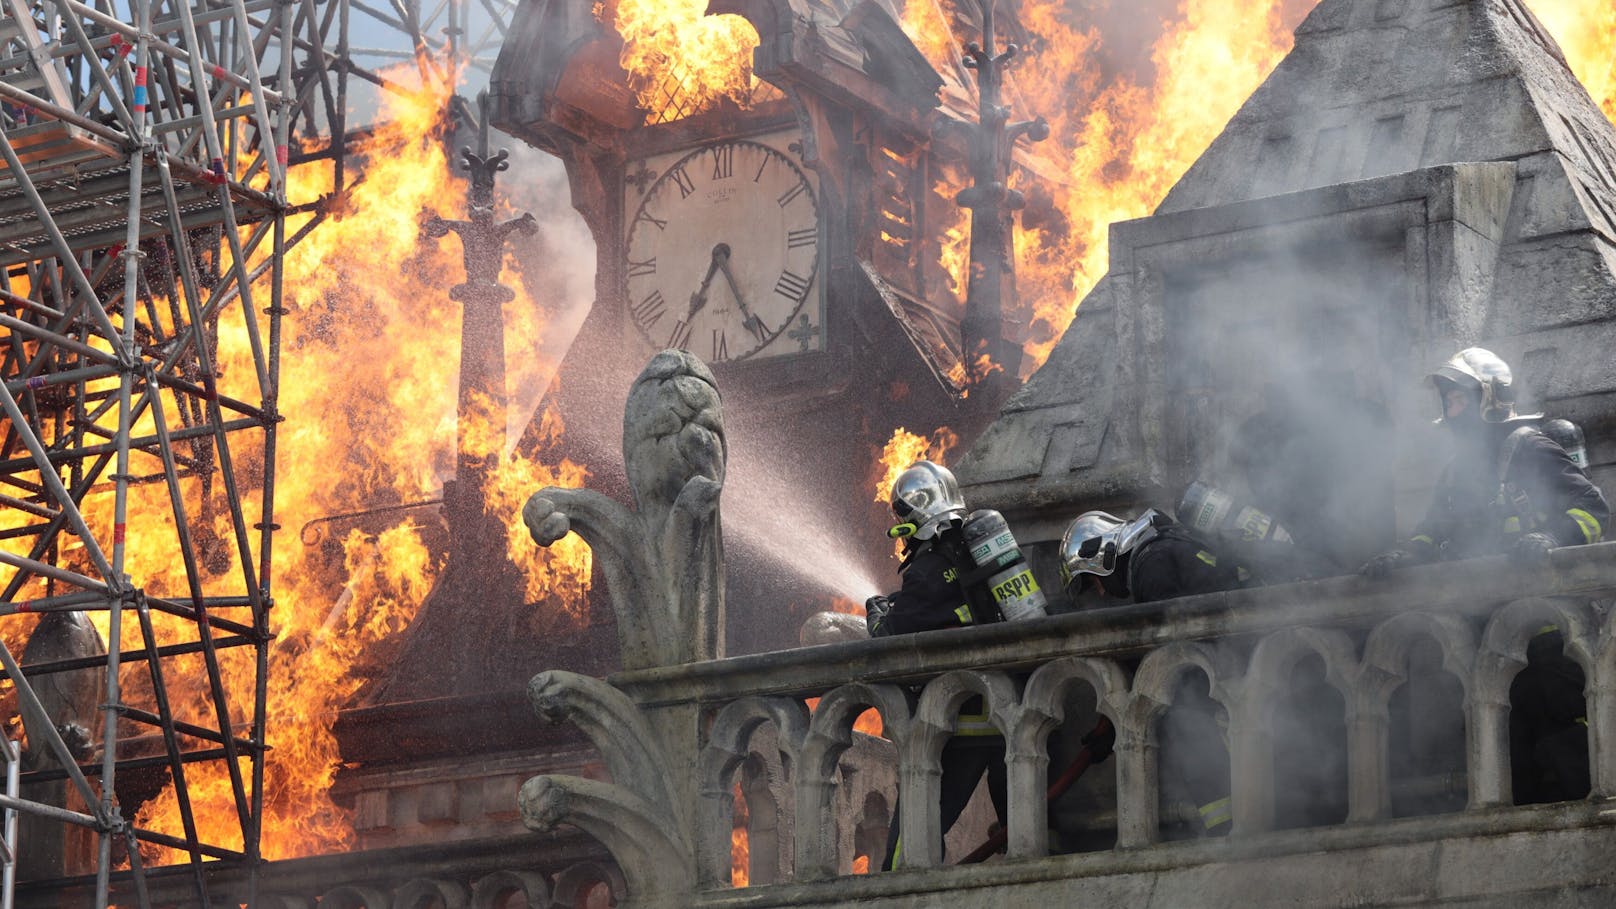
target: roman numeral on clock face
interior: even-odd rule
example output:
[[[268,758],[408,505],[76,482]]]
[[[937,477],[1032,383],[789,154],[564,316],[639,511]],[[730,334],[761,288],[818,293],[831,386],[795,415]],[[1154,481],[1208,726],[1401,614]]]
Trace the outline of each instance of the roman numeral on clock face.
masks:
[[[712,355],[709,359],[714,362],[727,361],[729,357],[727,346],[727,337],[723,329],[712,329]]]
[[[656,270],[656,259],[654,256],[644,262],[639,262],[632,260],[628,261],[627,277],[631,278],[647,276],[654,274]]]
[[[679,320],[675,324],[666,347],[673,348],[686,349],[692,332],[691,326],[685,321]]]
[[[711,180],[727,179],[733,175],[733,168],[735,145],[724,145],[711,149],[714,161]]]
[[[814,245],[817,241],[817,229],[813,227],[788,230],[788,249],[792,249]]]
[[[787,269],[779,278],[774,289],[776,293],[794,302],[800,302],[805,298],[812,279],[799,276]]]
[[[665,310],[665,303],[661,290],[653,290],[644,298],[631,306],[631,314],[635,322],[644,327],[648,328],[660,320]]]
[[[781,208],[785,208],[794,200],[798,197],[807,189],[807,185],[803,182],[799,182],[780,195],[777,200]]]
[[[681,193],[681,199],[686,198],[694,192],[695,188],[693,181],[683,167],[670,171],[668,175],[678,187]]]

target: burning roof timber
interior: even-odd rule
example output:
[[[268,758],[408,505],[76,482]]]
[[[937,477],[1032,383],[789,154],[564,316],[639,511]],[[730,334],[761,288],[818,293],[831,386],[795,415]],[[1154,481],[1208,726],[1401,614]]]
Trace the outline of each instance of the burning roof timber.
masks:
[[[1048,539],[1060,532],[1059,521],[1085,508],[1157,503],[1215,458],[1194,436],[1193,398],[1224,426],[1250,414],[1251,387],[1307,374],[1303,358],[1342,369],[1357,391],[1396,418],[1405,463],[1424,438],[1420,375],[1459,346],[1483,343],[1509,359],[1538,404],[1583,423],[1595,439],[1616,427],[1600,397],[1616,389],[1610,358],[1616,332],[1616,131],[1569,70],[1553,40],[1520,0],[1356,2],[1323,0],[1297,30],[1295,46],[1149,218],[1112,225],[1109,273],[1089,295],[1059,345],[957,466],[978,498],[1030,518],[1029,534]],[[1222,348],[1248,354],[1237,372],[1184,366]],[[1612,489],[1611,454],[1595,441],[1595,480]],[[1248,392],[1194,387],[1209,375],[1233,376]]]
[[[707,14],[738,14],[749,20],[759,35],[752,72],[768,82],[805,86],[835,100],[855,100],[924,135],[945,80],[929,64],[896,24],[896,10],[875,0],[856,4],[797,0],[715,0]],[[493,72],[493,92],[505,104],[503,117],[529,142],[557,153],[571,141],[608,141],[614,133],[646,122],[646,113],[640,106],[620,62],[623,37],[601,20],[610,16],[608,6],[597,16],[590,3],[577,0],[539,0],[528,5],[514,22]]]

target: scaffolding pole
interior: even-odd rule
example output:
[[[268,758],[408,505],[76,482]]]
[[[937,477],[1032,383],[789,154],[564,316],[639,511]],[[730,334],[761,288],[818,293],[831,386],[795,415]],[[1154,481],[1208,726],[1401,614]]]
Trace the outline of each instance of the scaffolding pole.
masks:
[[[0,662],[6,687],[22,709],[27,750],[7,749],[6,905],[18,873],[34,879],[94,875],[94,905],[146,905],[143,849],[170,849],[189,865],[197,906],[211,904],[203,862],[236,862],[255,873],[263,796],[265,651],[270,633],[274,388],[278,378],[289,131],[295,73],[322,74],[294,60],[320,36],[292,34],[288,5],[275,0],[0,0],[0,387],[0,583]],[[230,780],[229,829],[199,825],[192,785],[200,772]],[[173,830],[134,822],[155,772],[179,807]],[[219,345],[233,332],[249,366],[222,380]],[[251,479],[237,478],[232,451],[251,448],[258,463]],[[228,565],[204,557],[204,548],[219,537]],[[74,848],[75,829],[92,831],[94,843]],[[128,775],[149,781],[131,803]],[[178,552],[177,569],[152,557]],[[31,831],[18,843],[17,816]],[[184,594],[149,597],[147,587]]]
[[[25,747],[0,734],[3,771],[0,909],[11,909],[15,883],[57,878],[94,879],[94,905],[148,905],[145,873],[160,849],[187,868],[197,907],[219,900],[256,904],[264,807],[277,445],[286,252],[327,220],[363,173],[347,157],[376,124],[350,110],[356,91],[402,92],[381,68],[408,60],[424,79],[442,84],[489,70],[518,3],[509,0],[0,0],[0,482],[0,696],[23,704]],[[30,868],[29,833],[44,823],[62,838],[94,836],[89,858]],[[197,780],[207,773],[225,781],[229,830],[200,824]],[[165,774],[177,817],[159,829],[138,817],[153,774]],[[331,194],[317,201],[288,205],[289,183],[300,168],[328,168]],[[238,863],[246,894],[210,895],[206,863]],[[58,691],[94,691],[69,704]],[[220,369],[228,335],[233,369]],[[307,220],[288,232],[289,215]]]

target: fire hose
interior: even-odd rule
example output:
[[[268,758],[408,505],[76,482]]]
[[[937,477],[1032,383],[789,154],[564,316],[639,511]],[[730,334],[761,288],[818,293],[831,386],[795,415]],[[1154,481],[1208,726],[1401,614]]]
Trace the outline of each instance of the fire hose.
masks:
[[[1102,715],[1092,730],[1083,738],[1084,746],[1057,779],[1050,784],[1046,793],[1046,801],[1052,803],[1066,793],[1092,764],[1101,762],[1110,755],[1114,731],[1109,720]],[[1002,825],[991,834],[986,841],[959,861],[960,865],[979,863],[1003,849],[1008,839],[1008,830]]]

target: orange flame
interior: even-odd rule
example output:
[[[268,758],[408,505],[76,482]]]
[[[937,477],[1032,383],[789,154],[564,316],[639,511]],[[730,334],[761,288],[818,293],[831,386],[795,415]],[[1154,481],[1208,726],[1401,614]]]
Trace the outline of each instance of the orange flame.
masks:
[[[743,108],[751,107],[758,82],[752,75],[752,55],[760,40],[756,31],[746,19],[737,15],[705,16],[706,0],[619,0],[612,24],[624,41],[619,61],[650,124],[667,122],[715,108],[724,98]]]
[[[378,126],[364,148],[364,176],[341,201],[342,216],[331,216],[285,255],[287,305],[279,408],[293,418],[280,428],[276,520],[295,529],[323,516],[432,500],[455,468],[456,399],[459,365],[458,331],[433,328],[458,325],[462,314],[447,290],[464,279],[458,238],[420,239],[420,212],[462,217],[465,181],[451,172],[442,139],[448,87],[431,87],[385,98]],[[367,679],[385,669],[391,642],[410,623],[443,567],[426,534],[435,512],[422,508],[341,530],[340,546],[309,546],[283,536],[277,550],[269,695],[269,746],[261,847],[265,858],[278,859],[343,849],[354,839],[349,816],[328,794],[340,758],[331,728],[337,712]],[[472,414],[465,432],[472,448],[493,457],[485,488],[488,509],[510,528],[509,552],[524,571],[535,631],[581,616],[589,578],[589,550],[575,536],[539,553],[516,520],[522,499],[542,485],[580,485],[588,474],[570,462],[548,465],[513,459],[500,450],[507,435],[504,409],[487,406]],[[555,365],[531,356],[546,328],[544,309],[521,293],[504,307],[509,387],[546,385]],[[239,846],[229,781],[219,765],[197,765],[187,780],[203,841]],[[171,546],[130,552],[130,563],[148,589],[184,589]],[[220,326],[221,390],[253,376],[245,332]],[[172,789],[141,809],[140,825],[177,836],[183,829]],[[328,172],[313,165],[290,173],[292,202],[317,199],[332,190]],[[226,669],[230,691],[251,692],[252,666],[232,653]],[[397,84],[415,84],[414,68],[406,66],[388,75]],[[205,714],[200,694],[176,710]],[[159,514],[153,501],[142,514]]]
[[[1527,5],[1554,37],[1564,53],[1571,69],[1608,117],[1616,121],[1616,7],[1607,0],[1527,0]]]
[[[1027,373],[1043,363],[1075,314],[1076,306],[1108,268],[1107,235],[1111,222],[1147,215],[1218,134],[1226,122],[1289,49],[1292,41],[1284,0],[1183,0],[1152,49],[1155,80],[1145,85],[1124,74],[1105,80],[1095,52],[1101,44],[1097,31],[1071,26],[1065,5],[1040,1],[1023,7],[1023,20],[1040,39],[1013,73],[1027,107],[1050,118],[1052,134],[1035,152],[1054,157],[1062,179],[1051,188],[1057,224],[1018,227],[1016,242],[1022,298],[1032,303],[1033,325],[1022,367]]]
[[[883,471],[873,484],[875,502],[884,505],[888,504],[892,485],[902,471],[918,460],[925,459],[943,464],[946,455],[959,441],[958,435],[946,426],[936,430],[929,436],[917,435],[902,427],[896,429],[877,457],[877,463]]]
[[[870,857],[866,855],[855,856],[852,866],[852,873],[861,875],[870,873]]]
[[[987,353],[978,353],[975,358],[972,369],[968,371],[964,361],[958,362],[951,366],[947,374],[950,381],[961,390],[960,394],[961,398],[968,398],[973,385],[994,373],[1001,373],[1005,370],[1002,365],[994,362]]]
[[[1081,13],[1062,0],[1027,0],[1017,12],[1031,38],[1011,72],[1006,94],[1021,115],[1042,114],[1050,120],[1051,137],[1033,150],[1053,174],[1050,223],[1016,225],[1015,239],[1022,298],[1031,304],[1031,330],[1021,368],[1026,375],[1042,364],[1107,266],[1107,233],[1112,222],[1146,216],[1215,138],[1232,115],[1293,45],[1292,30],[1314,4],[1308,0],[1180,0],[1170,8],[1163,1],[1163,30],[1150,49],[1151,77],[1106,60],[1107,33],[1083,16],[1104,14],[1105,5]],[[622,0],[615,21],[625,43],[621,61],[653,123],[705,110],[726,97],[745,106],[751,89],[750,53],[758,38],[750,26],[732,16],[702,17],[700,0]],[[1561,43],[1572,68],[1607,113],[1616,118],[1616,8],[1606,0],[1529,0],[1529,5]],[[955,9],[949,0],[905,0],[900,20],[912,42],[945,77],[958,71],[961,36],[954,34]],[[956,296],[963,296],[968,252],[968,222],[961,216],[935,228],[941,261]],[[966,184],[959,175],[943,174],[937,192],[950,199]],[[1026,173],[1016,172],[1011,182],[1026,184]]]
[[[848,598],[838,596],[833,598],[829,611],[837,613],[859,616],[865,616],[865,609],[863,605]]]
[[[732,792],[734,809],[733,818],[731,864],[732,877],[731,882],[733,887],[742,888],[749,886],[750,856],[748,828],[749,810],[742,789],[740,780],[736,779]]]
[[[884,732],[884,725],[879,711],[874,708],[870,708],[859,714],[854,720],[852,731],[876,737],[882,737]],[[816,709],[820,701],[818,697],[806,698],[804,702],[811,714]]]
[[[893,483],[901,472],[917,460],[924,459],[942,463],[946,454],[959,440],[958,435],[946,426],[938,429],[928,437],[919,436],[902,427],[897,428],[876,459],[876,466],[882,471],[873,485],[875,502],[888,507]],[[894,557],[902,560],[903,542],[899,540],[894,543]]]
[[[288,308],[279,408],[294,418],[280,428],[276,521],[295,529],[325,515],[432,498],[454,466],[454,398],[458,353],[453,333],[422,328],[458,324],[459,310],[445,290],[461,279],[457,240],[446,238],[422,252],[416,213],[425,208],[454,218],[465,187],[449,170],[439,139],[446,89],[427,89],[393,98],[365,152],[365,177],[335,214],[286,255]],[[1038,0],[1024,4],[1020,16],[1036,39],[1013,71],[1015,105],[1051,118],[1052,137],[1035,149],[1056,171],[1051,222],[1016,228],[1022,296],[1037,308],[1025,369],[1041,364],[1106,266],[1106,229],[1111,222],[1148,214],[1291,45],[1290,29],[1309,5],[1301,0],[1181,0],[1151,50],[1152,77],[1107,70],[1098,57],[1105,35],[1062,2]],[[303,546],[287,534],[278,541],[269,698],[271,759],[266,774],[262,849],[272,859],[343,849],[354,837],[346,814],[327,794],[339,758],[330,727],[336,712],[385,658],[385,643],[409,623],[440,569],[427,538],[432,512],[421,510],[391,521],[346,529],[325,548]],[[728,101],[744,107],[758,97],[749,62],[758,37],[739,16],[702,17],[699,2],[621,0],[612,18],[625,40],[622,62],[651,121],[675,119]],[[1606,0],[1529,0],[1529,5],[1561,43],[1572,68],[1608,115],[1616,114],[1616,9]],[[538,556],[516,524],[508,548],[528,573],[527,597],[545,606],[534,627],[576,616],[589,578],[588,547],[561,544]],[[509,516],[538,485],[581,485],[587,474],[578,465],[523,463],[498,455],[489,480],[490,509]],[[159,596],[181,593],[184,574],[170,533],[136,533],[132,522],[127,566],[136,584]],[[544,331],[543,309],[521,295],[506,308],[510,384],[542,382],[554,366],[529,356]],[[218,765],[192,765],[189,784],[204,840],[230,846],[235,821],[229,783]],[[883,503],[895,474],[919,456],[940,460],[958,440],[945,427],[925,438],[899,429],[880,454],[876,498]],[[220,392],[251,401],[254,369],[244,325],[221,323],[218,346]],[[172,528],[160,487],[135,487],[130,508],[148,528]],[[307,202],[333,191],[326,172],[310,166],[291,173],[291,202]],[[139,825],[179,835],[178,807],[170,793],[142,810]],[[250,693],[253,667],[245,648],[221,654],[229,691]],[[947,0],[908,0],[904,25],[950,19]],[[942,69],[957,55],[956,37],[928,32],[915,40]],[[211,709],[199,691],[175,699],[180,718],[203,722]],[[83,506],[94,528],[111,524],[111,496],[96,491]],[[943,253],[962,293],[964,228]],[[194,480],[187,483],[187,509],[195,520],[204,514],[204,495]],[[170,683],[203,676],[199,658],[177,663]],[[22,623],[0,624],[7,645],[20,652]],[[879,714],[867,710],[853,728],[880,735]],[[491,449],[502,414],[489,413],[482,437]],[[212,531],[228,537],[229,523],[213,503]],[[745,855],[744,800],[737,800],[737,838]],[[133,622],[125,624],[124,647],[140,647]],[[394,83],[411,83],[413,66],[388,74]],[[223,570],[206,583],[211,593],[233,575]],[[159,634],[170,641],[183,630],[159,622]],[[263,519],[249,496],[247,525]],[[747,863],[737,863],[737,886],[745,886]],[[63,560],[83,559],[69,542]]]
[[[952,23],[953,5],[945,0],[905,0],[900,18],[900,25],[915,44],[917,49],[941,72],[948,72],[953,68],[950,64],[960,56],[961,46],[953,32]]]

